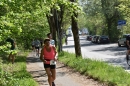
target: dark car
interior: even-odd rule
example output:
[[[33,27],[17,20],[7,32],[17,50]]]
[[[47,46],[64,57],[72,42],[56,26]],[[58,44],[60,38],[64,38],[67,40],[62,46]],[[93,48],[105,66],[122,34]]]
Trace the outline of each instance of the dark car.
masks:
[[[109,43],[110,41],[108,36],[103,35],[99,37],[98,42],[99,43]]]
[[[92,37],[92,35],[87,35],[87,38],[85,38],[89,41],[91,41]]]

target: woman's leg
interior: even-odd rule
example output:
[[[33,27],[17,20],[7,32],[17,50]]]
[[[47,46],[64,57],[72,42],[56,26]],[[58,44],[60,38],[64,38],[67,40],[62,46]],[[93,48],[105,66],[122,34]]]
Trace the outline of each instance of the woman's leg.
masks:
[[[51,69],[52,79],[52,81],[53,83],[56,78],[56,69]]]
[[[47,74],[48,78],[48,82],[50,86],[52,86],[52,76],[50,68],[45,68],[45,70]]]

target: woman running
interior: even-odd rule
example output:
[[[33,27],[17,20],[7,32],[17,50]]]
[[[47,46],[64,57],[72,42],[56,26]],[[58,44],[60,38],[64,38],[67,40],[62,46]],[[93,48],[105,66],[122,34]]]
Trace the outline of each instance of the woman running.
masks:
[[[41,51],[40,59],[43,61],[45,70],[47,74],[48,78],[48,82],[50,86],[55,86],[54,81],[56,78],[56,67],[57,53],[56,48],[50,44],[50,38],[49,40],[48,38],[44,40],[44,45]]]

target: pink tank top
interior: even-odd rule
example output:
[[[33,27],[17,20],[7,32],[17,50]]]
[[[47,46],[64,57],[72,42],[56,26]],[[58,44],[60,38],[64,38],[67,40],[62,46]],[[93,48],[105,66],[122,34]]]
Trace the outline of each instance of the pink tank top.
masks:
[[[46,49],[45,47],[43,50],[44,59],[51,60],[53,60],[55,57],[55,52],[52,46],[49,47],[51,47],[51,51],[49,53]]]

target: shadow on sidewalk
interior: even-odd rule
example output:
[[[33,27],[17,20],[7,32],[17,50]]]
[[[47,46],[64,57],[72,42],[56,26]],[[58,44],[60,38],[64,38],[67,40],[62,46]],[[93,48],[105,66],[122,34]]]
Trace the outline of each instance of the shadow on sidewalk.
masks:
[[[28,57],[27,60],[27,62],[32,63],[42,62],[39,57]]]

